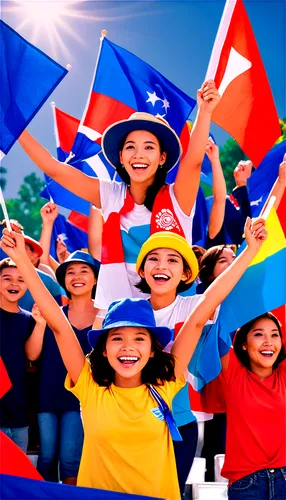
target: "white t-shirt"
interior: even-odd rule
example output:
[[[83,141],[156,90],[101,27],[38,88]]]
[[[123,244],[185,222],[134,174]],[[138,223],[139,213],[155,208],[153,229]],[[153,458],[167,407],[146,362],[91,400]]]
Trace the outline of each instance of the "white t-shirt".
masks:
[[[178,326],[185,321],[198,303],[202,295],[196,295],[188,297],[185,297],[178,295],[173,303],[166,307],[159,310],[154,311],[154,314],[157,326],[167,326],[175,333],[177,324]],[[184,425],[190,421],[190,398],[187,388],[181,390],[173,400],[173,410],[175,419],[178,426]],[[191,401],[191,409],[198,421],[204,421],[212,419],[213,415],[200,411],[196,411],[197,409],[192,406],[192,398]],[[196,384],[196,378],[188,371],[188,381],[195,390]],[[212,319],[207,321],[206,325],[215,323],[217,319],[220,307],[218,306]],[[173,344],[173,340],[166,346],[165,350],[170,351]]]
[[[130,297],[144,298],[148,298],[148,295],[144,294],[134,286],[141,280],[136,272],[136,260],[143,243],[150,237],[151,212],[143,205],[139,205],[135,204],[133,210],[120,217],[120,226],[125,262],[121,264],[108,264],[102,265],[99,274],[95,302],[95,306],[101,309],[107,309],[110,303],[114,300]],[[126,184],[108,180],[100,180],[100,193],[102,211],[105,222],[111,212],[119,212],[123,206],[125,201],[127,186]],[[192,229],[195,210],[195,205],[188,216],[182,211],[175,197],[173,185],[170,185],[170,195],[176,216],[180,223],[186,238],[191,245],[192,241]]]

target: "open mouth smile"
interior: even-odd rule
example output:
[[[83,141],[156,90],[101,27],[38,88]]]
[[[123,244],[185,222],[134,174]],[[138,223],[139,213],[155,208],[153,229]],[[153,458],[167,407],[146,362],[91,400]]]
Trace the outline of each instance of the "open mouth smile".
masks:
[[[265,357],[270,358],[274,355],[274,351],[272,350],[262,350],[264,351],[259,351],[261,355]]]
[[[19,290],[11,289],[9,290],[7,290],[9,294],[18,294],[19,292]]]
[[[139,357],[133,356],[122,356],[117,359],[125,366],[132,366],[136,364],[139,360]]]
[[[158,273],[154,275],[153,274],[153,278],[156,282],[160,283],[164,283],[170,280],[170,277],[164,274]]]
[[[148,167],[148,165],[147,164],[139,163],[134,163],[136,164],[132,164],[132,168],[136,171],[142,171],[147,169]]]

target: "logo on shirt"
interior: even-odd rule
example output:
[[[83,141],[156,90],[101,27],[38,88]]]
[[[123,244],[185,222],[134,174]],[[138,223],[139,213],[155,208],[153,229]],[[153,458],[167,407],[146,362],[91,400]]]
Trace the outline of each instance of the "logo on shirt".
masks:
[[[171,230],[174,228],[180,229],[174,216],[171,210],[163,208],[161,211],[156,214],[156,224],[157,228],[160,228],[164,230]]]
[[[159,407],[154,408],[150,409],[150,410],[155,417],[159,420],[162,421],[164,421],[164,415],[163,413]]]

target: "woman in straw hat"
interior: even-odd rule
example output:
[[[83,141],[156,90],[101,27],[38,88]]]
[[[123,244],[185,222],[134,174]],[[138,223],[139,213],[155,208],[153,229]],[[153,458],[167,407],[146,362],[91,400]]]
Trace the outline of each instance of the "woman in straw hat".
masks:
[[[123,297],[143,296],[135,287],[137,276],[135,268],[136,258],[142,245],[151,233],[160,230],[171,230],[182,234],[191,242],[193,211],[200,180],[200,167],[202,162],[209,133],[211,115],[219,100],[219,95],[213,81],[206,81],[197,93],[198,114],[190,136],[189,146],[185,157],[181,159],[182,150],[179,138],[165,120],[146,113],[136,112],[127,120],[123,120],[108,127],[103,134],[101,143],[104,155],[122,178],[123,183],[92,178],[73,167],[56,160],[25,130],[18,141],[29,156],[40,169],[73,193],[87,200],[102,210],[105,222],[103,229],[102,254],[102,264],[99,276],[96,298],[96,306],[102,309],[106,308],[112,300]],[[181,160],[174,184],[166,187],[166,175]]]
[[[225,272],[214,281],[183,325],[172,346],[171,354],[162,350],[172,339],[172,333],[169,328],[156,325],[152,307],[148,301],[140,299],[124,299],[111,304],[100,330],[90,330],[89,341],[93,350],[86,359],[72,328],[66,317],[39,279],[25,252],[23,236],[5,229],[1,242],[1,247],[17,265],[44,317],[53,331],[67,371],[66,388],[72,391],[81,402],[84,431],[84,444],[78,479],[78,485],[132,494],[146,495],[173,500],[180,498],[172,439],[180,439],[170,408],[174,396],[185,384],[184,373],[198,343],[204,324],[219,304],[230,292],[242,275],[258,251],[266,237],[264,221],[258,220],[251,226],[250,221],[246,224],[245,233],[248,246]]]

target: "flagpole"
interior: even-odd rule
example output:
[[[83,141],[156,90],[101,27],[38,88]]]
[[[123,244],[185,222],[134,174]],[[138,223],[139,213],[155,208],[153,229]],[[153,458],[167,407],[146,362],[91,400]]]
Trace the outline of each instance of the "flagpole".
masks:
[[[88,136],[86,128],[83,124],[89,107],[90,98],[92,93],[98,66],[101,53],[103,41],[107,34],[107,30],[103,29],[101,32],[99,47],[97,57],[93,74],[92,81],[89,92],[84,111],[78,127],[78,132],[80,132],[82,128],[83,129],[85,130],[85,134]],[[74,155],[71,150],[70,156],[66,159],[65,163],[69,163],[68,162]],[[90,137],[91,141],[96,139]],[[98,138],[98,134],[97,136],[96,138]]]
[[[225,41],[229,26],[237,0],[226,0],[226,2],[218,30],[212,50],[211,55],[206,74],[205,80],[214,79],[215,77],[219,61],[220,54]]]
[[[4,198],[3,193],[1,186],[0,187],[0,201],[4,216],[6,224],[6,226],[9,232],[13,231],[12,230],[8,214]]]

